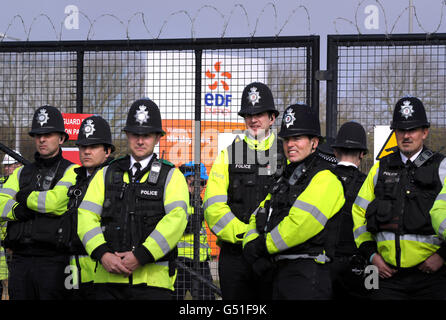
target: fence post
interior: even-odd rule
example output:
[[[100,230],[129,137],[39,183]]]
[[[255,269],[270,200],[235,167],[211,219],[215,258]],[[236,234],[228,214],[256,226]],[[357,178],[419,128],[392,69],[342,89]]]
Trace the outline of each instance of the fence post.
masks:
[[[327,38],[327,70],[331,75],[331,79],[326,81],[326,136],[328,137],[335,138],[337,133],[337,76],[338,68],[337,64],[338,60],[338,47],[334,39],[329,35]]]
[[[201,91],[202,57],[202,50],[200,49],[195,50],[195,119],[194,123],[195,127],[194,146],[194,162],[195,166],[194,189],[194,195],[193,199],[194,213],[191,217],[194,228],[194,246],[193,250],[194,254],[193,261],[194,271],[200,274],[200,251],[201,213],[201,201],[200,178],[201,174],[200,170],[201,156]],[[194,276],[192,284],[193,297],[198,297],[200,281]]]
[[[84,78],[83,80],[84,72],[83,68],[84,66],[84,51],[77,51],[77,55],[76,74],[76,113],[83,113],[83,90]]]

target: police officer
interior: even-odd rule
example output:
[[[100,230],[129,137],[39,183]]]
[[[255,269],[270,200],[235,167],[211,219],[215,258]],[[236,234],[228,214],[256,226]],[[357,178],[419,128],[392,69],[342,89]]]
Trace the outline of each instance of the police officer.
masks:
[[[209,261],[211,252],[207,237],[206,227],[202,210],[199,211],[199,219],[195,219],[192,215],[189,220],[184,234],[178,243],[178,259],[184,266],[190,270],[194,270],[211,283],[213,281],[210,270]],[[183,267],[179,266],[175,286],[175,295],[177,300],[183,300],[188,290],[194,300],[215,300],[215,296],[210,286],[197,280]],[[186,178],[190,195],[190,202],[189,213],[194,214],[195,208],[194,203],[195,185],[195,163],[192,161],[180,166],[180,170]],[[198,271],[194,265],[194,236],[197,232],[198,230],[200,247],[199,252],[199,258]],[[208,178],[206,167],[200,162],[200,182],[200,193],[205,189]],[[193,287],[193,280],[197,285],[197,291]],[[195,221],[200,221],[199,226]],[[200,200],[199,206],[203,205]],[[201,196],[198,198],[201,200]]]
[[[14,170],[22,165],[22,164],[10,156],[11,155],[6,154],[3,159],[2,163],[4,167],[4,177],[2,178],[0,178],[0,188],[2,184],[6,182],[8,176],[10,176]],[[20,152],[16,151],[15,151],[17,154],[21,156]]]
[[[171,163],[158,158],[153,151],[160,139],[165,133],[162,128],[160,111],[157,105],[149,99],[139,99],[132,104],[128,113],[126,124],[123,130],[126,134],[130,151],[130,155],[117,159],[97,172],[91,181],[78,211],[78,234],[88,254],[98,262],[94,278],[96,299],[171,299],[174,286],[175,272],[176,246],[185,229],[188,217],[187,212],[189,197],[185,178]]]
[[[11,299],[63,299],[66,295],[64,281],[66,276],[64,272],[69,262],[69,257],[67,247],[67,238],[70,228],[70,222],[64,214],[67,209],[68,198],[67,193],[68,189],[75,181],[74,165],[62,157],[61,145],[69,138],[65,131],[62,115],[58,109],[52,106],[44,106],[37,109],[33,116],[30,134],[33,138],[36,146],[35,161],[31,164],[16,169],[4,185],[0,193],[0,205],[1,219],[8,221],[7,232],[5,240],[5,247],[11,249],[13,253],[10,264],[9,291]],[[47,192],[53,190],[51,194]]]
[[[7,289],[8,270],[7,263],[6,250],[0,245],[0,299],[3,297],[3,288]],[[6,154],[3,159],[2,163],[4,167],[4,176],[0,178],[0,190],[4,184],[15,169],[21,166],[22,164],[10,156],[11,155]],[[1,245],[2,240],[3,242],[6,232],[7,221],[0,222],[0,243]],[[18,154],[21,155],[17,150],[13,150]]]
[[[76,144],[79,148],[79,156],[82,166],[75,169],[76,175],[76,183],[70,188],[69,192],[70,200],[68,204],[68,210],[71,211],[73,219],[73,235],[70,245],[70,251],[72,255],[70,261],[73,271],[73,299],[90,300],[95,299],[95,294],[93,284],[94,271],[97,263],[89,257],[78,237],[77,232],[77,210],[84,196],[90,181],[96,172],[101,168],[109,164],[113,159],[110,154],[116,150],[112,142],[111,130],[107,121],[98,115],[93,115],[83,120],[81,124]]]
[[[254,82],[244,88],[241,99],[241,108],[238,114],[243,117],[246,125],[245,136],[243,140],[236,138],[232,144],[221,152],[212,166],[204,198],[204,210],[205,218],[211,230],[217,237],[217,243],[220,247],[219,264],[219,271],[220,285],[223,299],[237,300],[262,298],[271,299],[270,281],[265,281],[265,277],[261,279],[253,271],[251,267],[245,260],[242,253],[242,242],[244,234],[248,231],[249,217],[266,195],[278,162],[277,157],[278,153],[277,138],[271,127],[279,113],[276,109],[271,91],[264,83]]]
[[[368,151],[367,146],[367,138],[365,130],[361,124],[352,120],[343,124],[340,128],[335,140],[331,145],[338,162],[333,172],[340,178],[344,188],[344,195],[346,202],[340,211],[334,218],[330,227],[329,238],[329,247],[328,252],[334,260],[329,264],[332,278],[333,295],[333,299],[349,300],[366,298],[367,294],[364,284],[364,270],[366,266],[366,261],[360,254],[354,241],[353,232],[353,223],[351,211],[353,203],[366,177],[359,169],[361,161]]]
[[[329,170],[333,167],[325,160],[319,157],[315,152],[321,138],[319,121],[309,106],[301,104],[290,105],[285,111],[279,135],[283,140],[284,152],[289,162],[279,180],[271,187],[270,192],[250,219],[250,230],[244,237],[244,253],[246,260],[256,268],[263,271],[267,264],[263,262],[266,257],[275,263],[273,282],[273,299],[329,299],[331,295],[331,283],[327,263],[329,259],[326,254],[327,228],[331,219],[345,203],[341,181]]]
[[[391,127],[395,131],[398,150],[379,160],[371,169],[353,205],[354,233],[356,244],[367,259],[376,266],[376,270],[379,274],[379,289],[371,291],[371,298],[376,299],[444,299],[446,295],[446,283],[444,261],[446,256],[444,243],[436,236],[430,219],[429,212],[444,183],[446,171],[446,162],[443,155],[432,151],[424,145],[429,132],[429,125],[423,103],[417,97],[404,97],[396,102]]]

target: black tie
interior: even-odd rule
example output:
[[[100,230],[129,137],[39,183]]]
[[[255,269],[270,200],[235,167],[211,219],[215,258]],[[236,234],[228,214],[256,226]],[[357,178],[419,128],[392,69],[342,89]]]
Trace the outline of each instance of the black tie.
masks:
[[[140,168],[141,170],[141,164],[138,162],[137,161],[134,165],[134,166],[136,169],[136,170],[132,177],[132,182],[135,182],[136,179],[139,175],[141,171]]]

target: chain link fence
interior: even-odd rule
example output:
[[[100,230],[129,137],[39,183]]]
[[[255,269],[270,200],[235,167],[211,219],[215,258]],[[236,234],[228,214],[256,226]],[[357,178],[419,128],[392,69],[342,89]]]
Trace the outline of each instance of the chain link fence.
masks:
[[[365,128],[367,133],[369,153],[362,165],[363,172],[367,172],[373,164],[377,151],[374,147],[375,131],[378,126],[389,126],[392,118],[394,106],[399,99],[407,95],[419,97],[424,104],[431,126],[430,133],[427,143],[432,150],[444,152],[444,140],[446,120],[446,34],[408,34],[406,35],[334,35],[328,37],[328,62],[327,66],[331,77],[327,84],[327,135],[334,137],[338,128],[346,121],[354,120],[360,122]]]
[[[319,36],[301,37],[245,38],[178,40],[55,42],[5,42],[0,45],[0,84],[2,88],[0,96],[0,142],[12,149],[19,151],[25,159],[33,160],[34,146],[28,134],[33,113],[36,108],[46,104],[56,106],[63,113],[97,114],[105,118],[110,124],[117,157],[127,153],[127,141],[122,131],[132,102],[142,97],[153,99],[160,108],[165,134],[155,152],[160,156],[178,166],[190,161],[202,162],[209,172],[214,161],[220,151],[232,142],[237,134],[243,134],[244,122],[238,114],[242,90],[248,84],[255,81],[266,83],[272,90],[277,108],[282,112],[290,103],[302,102],[318,107],[319,91],[314,75],[319,68]],[[190,242],[194,247],[207,246],[205,264],[199,264],[200,250],[184,250],[187,261],[181,260],[178,268],[185,270],[186,278],[181,278],[189,292],[183,297],[201,299],[209,298],[209,289],[218,298],[219,290],[217,265],[219,249],[215,237],[204,224]],[[65,155],[72,161],[78,162],[73,139],[64,144]],[[195,213],[200,211],[200,202],[193,202]],[[201,268],[207,268],[211,277],[204,277],[205,271]],[[276,130],[280,124],[279,119],[274,126]],[[195,190],[200,193],[198,185]]]

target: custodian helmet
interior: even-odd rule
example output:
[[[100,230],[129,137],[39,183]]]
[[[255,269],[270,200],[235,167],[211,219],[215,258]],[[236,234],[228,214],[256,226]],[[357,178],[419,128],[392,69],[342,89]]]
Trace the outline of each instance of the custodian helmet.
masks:
[[[33,136],[36,134],[42,134],[56,132],[62,133],[65,137],[65,141],[67,141],[69,137],[65,130],[63,117],[60,111],[56,108],[52,106],[42,106],[37,109],[34,114],[32,122],[31,130],[28,135]]]
[[[301,135],[316,136],[321,138],[320,124],[319,120],[312,110],[308,105],[302,104],[295,104],[289,106],[284,112],[282,120],[281,127],[280,131],[278,135],[283,138],[293,136]]]
[[[276,117],[279,115],[279,111],[275,107],[273,96],[271,90],[265,84],[258,82],[253,82],[245,87],[242,93],[241,102],[241,108],[238,114],[243,117],[247,115],[252,115],[261,113],[269,111],[274,113]]]
[[[111,130],[109,125],[107,121],[101,117],[97,115],[93,115],[83,120],[82,124],[81,124],[76,145],[81,146],[85,146],[99,144],[103,144],[111,148],[112,152],[116,149],[115,148],[112,142]]]
[[[427,120],[426,112],[423,104],[418,98],[414,97],[403,97],[396,103],[391,124],[391,129],[399,129],[408,130],[417,128],[422,127],[428,127],[431,125]]]
[[[160,111],[158,107],[152,100],[148,99],[140,99],[133,102],[128,113],[126,125],[122,131],[138,134],[157,133],[166,134],[162,128],[161,116]]]
[[[335,142],[330,146],[333,148],[338,148],[357,149],[362,150],[366,152],[368,151],[367,146],[367,139],[365,130],[361,124],[353,121],[350,121],[343,124],[340,128],[336,137]]]

